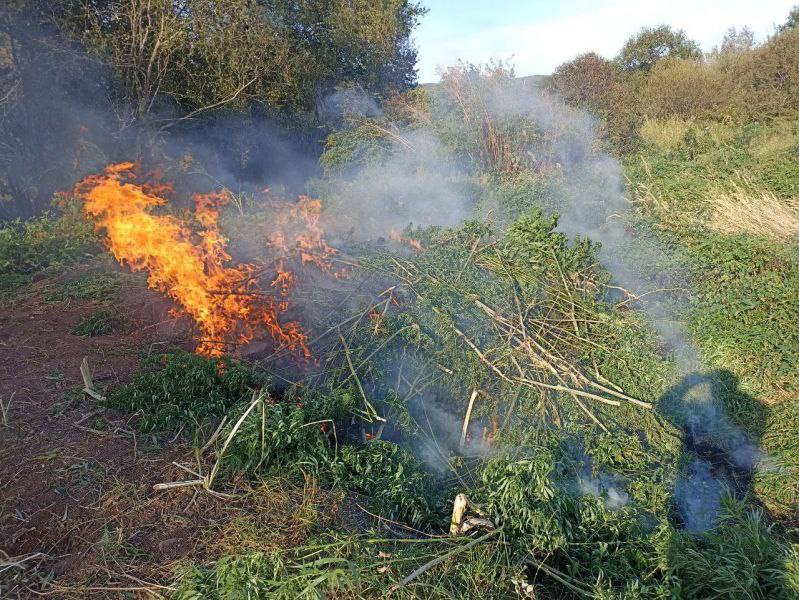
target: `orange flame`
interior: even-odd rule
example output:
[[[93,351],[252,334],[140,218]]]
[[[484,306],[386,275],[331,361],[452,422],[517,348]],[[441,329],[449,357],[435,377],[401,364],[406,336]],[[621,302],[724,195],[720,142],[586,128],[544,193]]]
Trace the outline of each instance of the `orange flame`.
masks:
[[[324,231],[320,223],[322,204],[320,200],[299,195],[297,203],[283,210],[275,218],[275,229],[268,237],[268,245],[275,250],[282,256],[286,256],[292,251],[298,252],[302,263],[307,264],[311,263],[321,270],[339,277],[343,273],[334,271],[333,260],[338,251],[327,243],[324,237]],[[284,280],[279,276],[284,266],[279,262],[277,269],[279,274],[277,281],[283,285]],[[294,247],[290,248],[287,238],[293,238]]]
[[[226,250],[227,239],[219,232],[218,222],[221,208],[229,199],[227,194],[221,193],[195,196],[195,218],[204,229],[198,234],[199,242],[184,222],[172,216],[150,214],[150,208],[164,205],[163,186],[149,188],[128,181],[135,178],[133,163],[123,163],[107,167],[104,174],[88,177],[75,189],[84,200],[84,212],[95,219],[97,230],[104,230],[108,247],[118,261],[136,271],[148,271],[148,286],[166,294],[178,303],[196,323],[202,334],[196,352],[213,357],[223,354],[226,347],[246,344],[263,331],[268,332],[280,346],[301,351],[308,359],[307,337],[295,322],[279,323],[277,314],[287,308],[286,302],[257,295],[253,290],[255,268],[248,263],[230,267],[224,265],[232,259]]]
[[[394,229],[392,228],[390,232],[390,238],[394,241],[398,243],[406,245],[410,247],[415,250],[420,251],[423,249],[421,241],[416,239],[410,238],[402,235]]]

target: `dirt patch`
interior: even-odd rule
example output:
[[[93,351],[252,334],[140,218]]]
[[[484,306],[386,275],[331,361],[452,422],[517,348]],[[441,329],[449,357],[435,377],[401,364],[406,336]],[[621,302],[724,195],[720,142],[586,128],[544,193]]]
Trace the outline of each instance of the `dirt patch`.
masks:
[[[24,587],[20,571],[34,567],[40,579],[73,582],[86,578],[87,566],[112,547],[134,546],[143,533],[126,528],[156,530],[163,539],[175,538],[174,527],[159,518],[159,509],[153,502],[152,484],[176,476],[171,462],[184,453],[186,449],[153,436],[136,435],[130,416],[104,410],[81,392],[82,382],[79,368],[82,357],[87,357],[98,387],[111,387],[123,384],[137,367],[141,356],[162,347],[187,344],[186,326],[169,316],[170,304],[139,280],[127,280],[112,304],[127,321],[125,332],[107,336],[79,337],[72,333],[76,325],[103,302],[95,298],[53,300],[52,290],[64,285],[65,276],[40,278],[0,310],[0,398],[9,405],[6,426],[0,426],[0,550],[7,556],[25,560],[21,566],[0,571],[0,595],[27,597],[33,593]],[[159,541],[154,542],[155,554],[181,555],[175,545],[158,550]],[[138,514],[135,522],[125,522],[127,514],[151,504],[149,514]],[[28,577],[24,585],[41,586],[42,582]],[[69,274],[70,280],[86,273],[87,268]]]
[[[143,278],[127,275],[106,263],[84,266],[67,274],[41,276],[0,307],[0,400],[11,399],[7,426],[0,425],[0,597],[16,598],[47,596],[60,598],[119,597],[124,593],[145,597],[166,591],[182,561],[207,562],[228,553],[289,547],[301,543],[313,528],[329,526],[335,519],[346,522],[347,500],[341,495],[319,489],[313,481],[299,482],[272,478],[252,489],[246,481],[233,483],[235,495],[213,495],[190,487],[155,492],[153,484],[194,478],[173,463],[190,464],[191,451],[185,440],[137,432],[135,416],[104,409],[82,392],[81,361],[87,356],[95,386],[102,390],[125,384],[147,354],[175,346],[192,349],[187,323],[171,317],[172,304],[159,294],[148,289]],[[100,308],[112,309],[125,318],[122,332],[83,338],[74,334],[77,325]]]

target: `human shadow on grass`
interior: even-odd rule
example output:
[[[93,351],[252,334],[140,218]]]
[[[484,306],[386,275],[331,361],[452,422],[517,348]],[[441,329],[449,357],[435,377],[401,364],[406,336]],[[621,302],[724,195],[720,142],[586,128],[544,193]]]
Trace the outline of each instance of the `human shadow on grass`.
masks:
[[[694,372],[686,375],[663,395],[660,402],[660,413],[684,432],[681,474],[675,486],[673,500],[676,515],[682,526],[690,532],[703,532],[713,527],[719,516],[724,495],[729,494],[739,500],[754,501],[753,477],[759,463],[765,458],[759,446],[765,427],[768,409],[762,402],[741,390],[737,376],[725,369],[706,372]]]

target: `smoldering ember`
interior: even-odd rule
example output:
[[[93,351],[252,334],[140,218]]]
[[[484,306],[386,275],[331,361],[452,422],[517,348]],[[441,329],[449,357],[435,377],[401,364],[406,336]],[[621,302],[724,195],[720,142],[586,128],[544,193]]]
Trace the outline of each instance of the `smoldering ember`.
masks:
[[[799,8],[778,0],[638,6],[624,0],[589,3],[508,3],[327,0],[10,0],[0,13],[0,598],[692,598],[799,599]]]

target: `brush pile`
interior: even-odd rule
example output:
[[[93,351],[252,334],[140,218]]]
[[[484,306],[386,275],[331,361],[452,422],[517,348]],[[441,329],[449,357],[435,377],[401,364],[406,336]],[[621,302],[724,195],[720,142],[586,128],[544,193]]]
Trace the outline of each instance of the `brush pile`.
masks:
[[[611,306],[602,301],[604,275],[596,262],[595,247],[587,240],[568,247],[565,235],[553,232],[557,220],[535,213],[519,219],[502,235],[489,224],[475,221],[458,230],[420,230],[407,233],[424,249],[413,252],[387,250],[363,256],[354,268],[352,276],[364,278],[356,287],[368,290],[368,281],[390,284],[353,320],[337,326],[325,371],[342,382],[356,382],[367,420],[377,422],[379,431],[398,429],[400,422],[383,399],[394,394],[411,413],[432,403],[452,417],[477,416],[491,432],[483,435],[467,417],[462,426],[451,431],[455,438],[464,433],[460,442],[486,443],[524,414],[540,425],[559,425],[566,416],[591,423],[607,433],[607,428],[597,416],[597,410],[627,404],[651,410],[652,402],[634,397],[604,375],[598,366],[613,352],[603,345],[603,327],[612,317]]]

